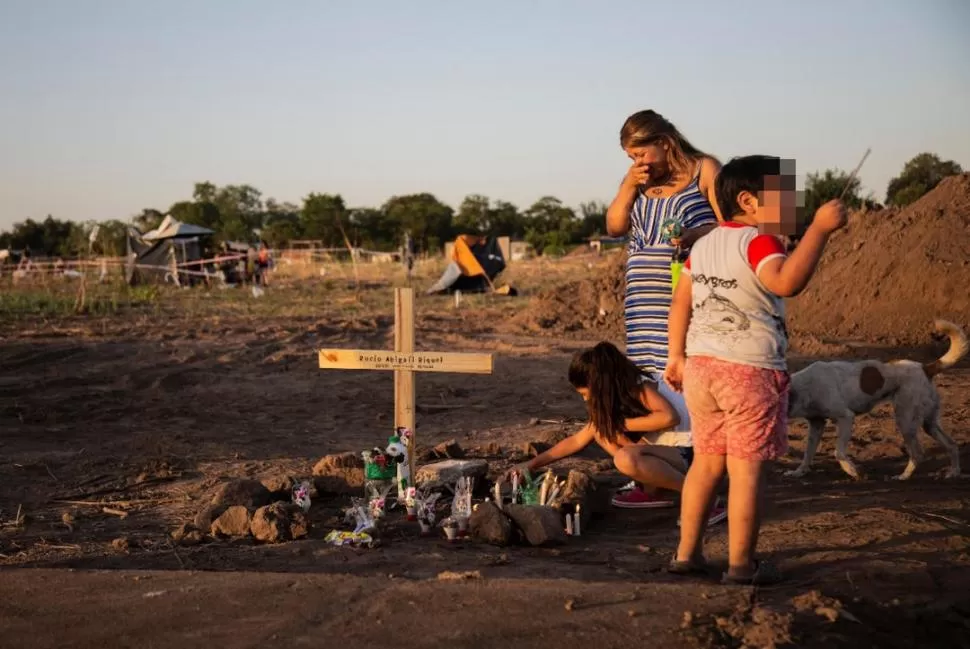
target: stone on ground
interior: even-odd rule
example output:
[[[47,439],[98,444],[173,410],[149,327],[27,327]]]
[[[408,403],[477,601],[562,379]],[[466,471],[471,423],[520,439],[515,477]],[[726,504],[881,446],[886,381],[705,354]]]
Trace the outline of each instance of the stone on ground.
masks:
[[[478,505],[469,518],[469,531],[473,538],[495,545],[502,546],[508,545],[512,536],[512,524],[508,517],[492,502],[485,502]]]
[[[567,539],[563,520],[560,513],[557,509],[547,506],[523,505],[510,504],[505,506],[504,510],[524,535],[527,542],[534,546],[541,546],[565,543]]]
[[[217,506],[209,504],[205,506],[198,512],[193,520],[193,524],[196,529],[203,530],[209,530],[213,521],[219,517],[225,510],[226,506]]]
[[[415,479],[416,484],[421,487],[432,488],[448,485],[453,485],[460,477],[471,477],[477,479],[485,478],[488,468],[488,461],[481,459],[462,460],[450,459],[424,466],[418,469]]]
[[[298,506],[279,502],[260,508],[255,512],[250,523],[250,530],[256,540],[267,543],[278,543],[304,537],[308,534],[309,524],[305,514]]]
[[[551,445],[545,442],[539,441],[535,441],[531,442],[528,442],[523,445],[523,451],[528,457],[532,458],[536,457],[550,448],[551,448]]]
[[[269,504],[272,500],[272,495],[260,481],[251,479],[234,479],[221,485],[216,491],[211,501],[211,505],[239,506],[255,508]]]
[[[347,452],[339,454],[325,456],[314,466],[313,471],[315,486],[320,493],[338,494],[340,495],[359,494],[363,488],[365,480],[363,459],[355,453]]]
[[[273,498],[290,500],[294,487],[298,484],[296,479],[289,475],[283,473],[266,476],[260,479],[262,484],[271,494]]]
[[[244,506],[237,505],[227,508],[212,524],[210,529],[212,536],[223,537],[243,537],[248,535],[250,531],[250,517],[249,510]]]
[[[183,546],[193,546],[201,544],[204,540],[204,535],[201,531],[190,524],[182,524],[171,533],[172,541]]]
[[[598,484],[596,480],[584,471],[571,470],[568,475],[561,499],[568,511],[573,511],[575,505],[580,505],[580,516],[581,528],[585,528],[592,515],[604,513],[608,509],[611,496],[610,490],[604,485]]]
[[[462,448],[455,439],[450,439],[435,446],[432,452],[434,457],[442,459],[458,459],[464,457],[465,454]]]

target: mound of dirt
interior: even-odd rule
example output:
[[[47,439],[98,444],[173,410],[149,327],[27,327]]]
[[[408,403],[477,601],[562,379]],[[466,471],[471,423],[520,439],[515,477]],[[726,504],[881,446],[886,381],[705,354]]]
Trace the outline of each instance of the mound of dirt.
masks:
[[[605,262],[590,268],[586,276],[539,293],[532,298],[529,308],[516,316],[515,324],[533,332],[559,334],[571,332],[582,332],[616,341],[622,341],[624,337],[623,304],[626,256],[625,249],[608,252]]]
[[[847,227],[832,236],[817,271],[805,292],[787,304],[787,318],[791,336],[791,351],[797,354],[830,354],[847,349],[843,343],[849,341],[895,345],[921,345],[929,342],[932,320],[942,317],[970,329],[970,219],[970,173],[945,178],[933,191],[906,208],[852,213]],[[518,316],[516,324],[536,333],[562,334],[574,331],[619,341],[624,339],[623,306],[625,250],[611,252],[606,262],[593,268],[589,275],[534,296],[529,309]]]
[[[846,227],[832,236],[816,273],[805,292],[788,303],[787,314],[788,325],[795,341],[809,334],[823,340],[844,339],[899,345],[927,343],[934,318],[948,319],[966,327],[970,318],[970,226],[970,174],[959,174],[945,179],[930,193],[906,208],[854,213]]]

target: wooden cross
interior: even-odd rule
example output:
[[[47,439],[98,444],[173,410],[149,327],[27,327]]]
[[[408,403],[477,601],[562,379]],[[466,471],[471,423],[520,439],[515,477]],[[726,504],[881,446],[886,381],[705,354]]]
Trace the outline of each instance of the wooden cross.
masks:
[[[409,450],[410,471],[412,483],[416,476],[416,452],[414,372],[434,372],[491,374],[493,364],[491,354],[474,354],[443,352],[414,352],[414,294],[412,288],[396,288],[395,293],[395,306],[394,351],[372,350],[319,349],[319,369],[370,370],[394,371],[395,429],[406,428],[412,432],[412,446]]]

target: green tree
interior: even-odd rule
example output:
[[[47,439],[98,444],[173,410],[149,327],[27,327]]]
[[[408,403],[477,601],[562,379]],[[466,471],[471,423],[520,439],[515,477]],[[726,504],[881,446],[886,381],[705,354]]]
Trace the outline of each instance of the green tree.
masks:
[[[29,248],[33,254],[45,256],[73,256],[72,243],[78,239],[74,229],[81,227],[75,222],[56,219],[49,215],[44,220],[39,222],[29,218],[23,222],[14,224],[8,236],[5,237],[3,246],[19,250]]]
[[[905,206],[917,200],[937,186],[942,179],[948,176],[959,174],[963,171],[960,165],[952,160],[943,161],[938,155],[929,153],[921,153],[906,163],[900,175],[890,181],[887,188],[887,204],[894,206]]]
[[[343,238],[340,228],[346,228],[349,223],[349,214],[342,197],[338,195],[311,193],[304,200],[300,215],[300,220],[304,238],[316,240],[322,240],[326,246],[344,246]]]
[[[453,215],[452,208],[442,203],[430,193],[409,195],[392,197],[384,205],[382,209],[388,219],[396,223],[395,240],[399,240],[404,231],[409,231],[419,250],[436,250],[453,235],[452,223]]]
[[[580,208],[581,221],[579,228],[578,236],[581,241],[604,233],[605,229],[606,214],[608,209],[607,205],[601,202],[595,201],[581,203]]]
[[[580,230],[580,223],[572,209],[564,206],[560,200],[554,197],[546,196],[536,201],[525,213],[526,234],[525,238],[536,250],[540,254],[544,254],[545,247],[550,246],[549,254],[562,254],[558,249],[564,246],[576,239]],[[548,236],[552,233],[556,235]]]
[[[219,213],[219,225],[217,229],[222,236],[231,239],[246,241],[252,241],[255,231],[263,225],[263,206],[260,191],[250,185],[228,185],[217,189],[214,201]]]
[[[299,207],[288,202],[280,203],[272,199],[266,200],[265,211],[260,237],[272,248],[282,248],[288,246],[290,241],[302,238],[302,231]]]
[[[353,208],[350,214],[351,230],[349,234],[354,244],[377,250],[387,251],[396,249],[399,245],[398,236],[401,228],[381,210],[372,208]]]
[[[804,210],[806,218],[810,218],[821,205],[829,201],[841,197],[848,208],[860,208],[863,204],[863,200],[860,195],[861,189],[861,184],[858,177],[853,177],[850,183],[850,174],[837,169],[828,169],[821,173],[809,173],[806,178]]]
[[[491,234],[498,236],[507,236],[518,239],[524,237],[526,230],[525,219],[516,206],[511,203],[501,200],[497,200],[490,211]]]
[[[484,234],[489,233],[492,227],[490,202],[488,198],[481,195],[473,194],[467,196],[462,202],[454,218],[454,228],[457,233]]]

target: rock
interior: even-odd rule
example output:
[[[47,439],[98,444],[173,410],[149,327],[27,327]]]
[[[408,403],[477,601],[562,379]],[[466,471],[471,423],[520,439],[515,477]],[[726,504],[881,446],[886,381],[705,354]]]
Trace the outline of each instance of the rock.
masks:
[[[577,470],[570,470],[562,495],[563,510],[570,512],[574,511],[576,505],[580,505],[580,520],[582,529],[586,529],[592,515],[604,513],[609,507],[611,495],[609,489],[604,485],[599,485],[595,479],[585,472]]]
[[[314,466],[313,471],[315,486],[320,493],[326,493],[342,495],[357,494],[361,493],[365,481],[364,466],[363,460],[359,455],[349,452],[324,457]]]
[[[194,528],[201,530],[209,530],[213,521],[219,517],[228,507],[222,506],[206,505],[198,512],[193,521]]]
[[[496,442],[489,442],[486,446],[484,450],[484,454],[489,457],[496,457],[502,455],[502,447]]]
[[[360,468],[364,468],[363,458],[358,454],[351,452],[345,452],[343,453],[328,455],[319,460],[313,469],[313,476],[328,474],[332,469]]]
[[[462,448],[454,438],[434,446],[433,453],[435,457],[443,459],[455,459],[464,457],[465,454]]]
[[[533,417],[534,418],[530,418],[528,424],[531,426],[537,426],[540,422],[541,421],[537,418]]]
[[[277,543],[297,539],[307,536],[309,529],[309,522],[304,512],[296,505],[278,502],[260,508],[255,512],[250,523],[250,530],[256,540],[267,543]]]
[[[453,484],[461,477],[470,477],[478,479],[484,478],[488,469],[488,462],[482,459],[464,460],[450,459],[420,467],[415,478],[415,482],[419,487],[432,488]]]
[[[547,443],[539,441],[524,443],[523,452],[530,458],[536,457],[550,448],[551,448],[551,445]]]
[[[298,505],[287,505],[289,516],[289,527],[291,539],[296,540],[307,537],[310,529],[310,522],[306,513]]]
[[[261,478],[261,483],[271,494],[273,498],[289,500],[292,495],[292,490],[297,486],[298,481],[291,476],[286,474],[275,474]]]
[[[263,484],[256,480],[250,479],[235,479],[221,485],[216,491],[211,501],[211,505],[240,506],[251,508],[256,508],[269,504],[272,500],[272,496]]]
[[[197,529],[191,524],[186,524],[181,525],[174,530],[170,535],[173,541],[177,543],[181,542],[185,537],[189,533]]]
[[[510,505],[505,506],[504,511],[521,531],[530,545],[537,546],[551,545],[565,543],[567,539],[561,514],[557,509],[545,506],[523,505]]]
[[[469,519],[469,532],[473,538],[495,545],[502,546],[508,545],[512,536],[512,524],[508,517],[492,502],[486,502],[480,504],[471,515]]]
[[[130,540],[126,537],[120,537],[113,540],[111,544],[114,549],[121,552],[127,552],[130,547]]]
[[[233,537],[243,537],[248,535],[250,531],[250,516],[249,511],[246,507],[237,505],[228,508],[212,523],[210,528],[212,536]]]
[[[204,542],[205,538],[204,534],[198,530],[191,530],[183,537],[179,543],[180,545],[188,547],[198,545]]]
[[[463,571],[459,572],[447,571],[442,572],[437,575],[437,579],[443,581],[457,581],[482,579],[481,571],[476,570],[474,571]]]
[[[250,522],[250,530],[253,536],[259,541],[269,543],[276,543],[289,540],[289,522],[287,514],[282,503],[275,503],[257,509]]]

